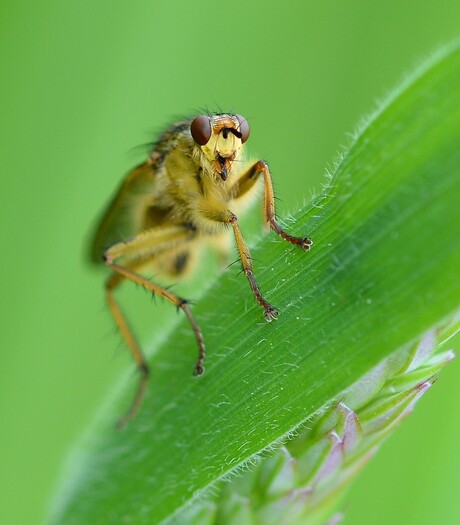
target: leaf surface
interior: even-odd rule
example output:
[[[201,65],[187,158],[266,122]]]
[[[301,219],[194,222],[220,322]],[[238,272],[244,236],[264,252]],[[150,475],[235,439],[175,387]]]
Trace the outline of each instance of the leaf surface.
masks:
[[[306,254],[269,233],[252,249],[256,275],[267,298],[281,311],[278,321],[266,324],[243,276],[237,277],[232,269],[221,276],[193,308],[203,330],[208,350],[205,376],[192,378],[196,350],[193,334],[183,319],[150,362],[153,372],[146,399],[137,418],[121,433],[113,429],[113,423],[129,402],[133,383],[126,382],[119,399],[104,410],[104,416],[90,431],[74,453],[57,498],[53,524],[117,523],[154,524],[170,520],[176,511],[221,478],[277,442],[339,396],[386,357],[421,337],[423,333],[454,315],[460,305],[460,52],[457,46],[438,54],[368,120],[336,167],[323,194],[287,221],[287,228],[294,234],[311,236],[315,244]],[[299,192],[308,192],[299,183]]]

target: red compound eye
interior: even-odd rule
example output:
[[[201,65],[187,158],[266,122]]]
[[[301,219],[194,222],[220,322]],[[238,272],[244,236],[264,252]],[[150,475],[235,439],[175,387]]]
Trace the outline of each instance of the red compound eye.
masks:
[[[239,131],[241,134],[241,139],[242,143],[246,142],[249,136],[250,132],[250,128],[248,123],[246,119],[241,115],[237,114],[238,115],[235,115],[239,123]]]
[[[192,137],[197,144],[201,146],[207,144],[210,139],[212,131],[210,118],[207,116],[198,116],[192,121],[190,129]]]

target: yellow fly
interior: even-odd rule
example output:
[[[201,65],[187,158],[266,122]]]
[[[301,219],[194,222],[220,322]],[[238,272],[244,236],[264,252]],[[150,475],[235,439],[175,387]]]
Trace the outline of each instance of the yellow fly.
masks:
[[[308,237],[294,237],[284,231],[275,218],[274,192],[268,165],[262,160],[246,163],[243,156],[244,144],[249,137],[250,129],[247,120],[238,114],[213,114],[200,116],[173,124],[160,136],[147,160],[127,175],[105,212],[94,234],[91,252],[93,262],[104,262],[112,270],[105,286],[108,303],[115,320],[139,367],[141,378],[135,398],[128,412],[120,419],[120,427],[135,415],[142,401],[149,372],[147,362],[114,297],[114,289],[125,279],[135,282],[154,294],[162,296],[184,312],[194,332],[198,346],[198,357],[194,372],[199,375],[204,372],[205,345],[202,333],[190,310],[188,301],[145,277],[146,270],[153,269],[163,275],[179,278],[194,265],[197,253],[204,243],[211,243],[219,251],[228,249],[232,230],[243,269],[255,299],[263,309],[265,320],[270,321],[278,317],[277,310],[265,300],[254,277],[252,260],[238,223],[238,215],[256,193],[257,183],[261,176],[264,182],[264,221],[282,238],[307,252],[313,243]]]

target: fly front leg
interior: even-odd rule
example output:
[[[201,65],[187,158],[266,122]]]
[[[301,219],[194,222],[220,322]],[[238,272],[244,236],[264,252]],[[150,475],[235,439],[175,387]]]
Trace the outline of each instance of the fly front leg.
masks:
[[[292,244],[299,246],[303,251],[308,251],[314,242],[308,237],[295,237],[286,232],[279,224],[276,220],[275,211],[275,200],[273,186],[269,168],[265,161],[260,160],[248,169],[240,178],[237,183],[238,186],[235,199],[242,197],[252,189],[260,175],[263,175],[264,181],[264,210],[265,220],[274,231],[281,237]]]
[[[253,273],[253,268],[252,259],[247,245],[244,239],[236,217],[231,211],[226,211],[220,218],[221,221],[231,225],[233,231],[243,270],[248,280],[254,296],[257,301],[264,310],[264,317],[269,322],[278,318],[278,312],[272,305],[266,301],[261,292]]]

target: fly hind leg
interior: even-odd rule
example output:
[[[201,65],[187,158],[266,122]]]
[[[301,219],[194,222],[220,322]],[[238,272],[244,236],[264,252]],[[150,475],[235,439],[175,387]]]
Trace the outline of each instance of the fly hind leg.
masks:
[[[118,426],[122,427],[135,416],[142,403],[148,381],[149,371],[146,360],[114,296],[114,291],[117,286],[126,279],[139,284],[154,294],[162,296],[184,312],[195,334],[199,350],[195,368],[195,372],[198,376],[204,372],[203,364],[205,356],[205,346],[201,330],[192,315],[186,300],[140,275],[140,271],[146,266],[161,260],[169,261],[169,270],[175,269],[176,274],[181,274],[190,262],[187,248],[183,248],[194,238],[194,232],[185,226],[172,226],[167,228],[161,227],[151,229],[138,235],[129,241],[116,244],[109,248],[104,255],[105,264],[113,271],[106,283],[106,295],[109,306],[118,327],[128,345],[131,352],[137,364],[141,375],[139,385],[134,399],[129,410],[118,422]]]
[[[120,429],[124,427],[128,421],[134,417],[138,411],[142,403],[147,385],[149,374],[149,368],[145,358],[126,320],[126,319],[114,297],[114,290],[124,279],[122,275],[114,273],[108,279],[105,286],[106,296],[109,307],[117,325],[131,352],[136,362],[140,374],[140,378],[136,394],[128,411],[118,420],[117,425]]]

